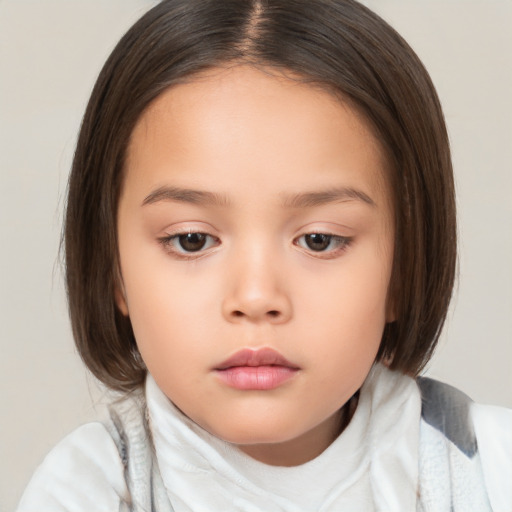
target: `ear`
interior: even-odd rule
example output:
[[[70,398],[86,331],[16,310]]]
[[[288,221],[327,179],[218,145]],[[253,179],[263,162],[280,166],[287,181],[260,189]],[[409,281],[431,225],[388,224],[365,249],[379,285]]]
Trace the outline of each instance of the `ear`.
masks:
[[[388,296],[386,302],[386,323],[391,323],[397,320],[396,306],[395,299],[394,300],[395,294],[393,293],[388,293]]]
[[[119,282],[115,285],[114,294],[115,302],[118,308],[123,315],[127,317],[129,316],[129,312],[126,297],[126,295],[122,281],[119,278]]]
[[[391,323],[397,320],[397,316],[393,305],[388,305],[386,309],[386,323]]]

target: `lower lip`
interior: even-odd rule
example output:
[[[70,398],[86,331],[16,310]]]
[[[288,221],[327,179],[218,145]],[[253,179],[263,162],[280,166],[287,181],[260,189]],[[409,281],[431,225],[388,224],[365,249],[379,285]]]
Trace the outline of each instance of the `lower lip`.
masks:
[[[224,370],[217,370],[217,375],[225,384],[236,389],[243,390],[269,390],[277,388],[294,377],[298,369],[281,366],[258,366],[254,367],[246,366],[228,368]]]

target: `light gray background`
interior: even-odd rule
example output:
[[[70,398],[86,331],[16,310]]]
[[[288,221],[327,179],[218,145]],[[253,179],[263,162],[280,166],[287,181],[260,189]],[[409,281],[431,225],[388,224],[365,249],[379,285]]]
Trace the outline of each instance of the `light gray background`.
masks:
[[[13,509],[28,478],[45,453],[71,429],[94,415],[93,403],[99,393],[76,356],[70,334],[58,258],[60,230],[66,182],[81,116],[98,71],[119,37],[154,2],[145,0],[0,0],[0,392],[0,511]],[[438,352],[428,371],[432,374],[461,388],[478,401],[512,407],[512,4],[510,0],[440,0],[427,2],[408,0],[368,0],[364,3],[375,9],[402,33],[426,64],[441,96],[451,137],[457,184],[460,227],[460,273],[459,290]]]

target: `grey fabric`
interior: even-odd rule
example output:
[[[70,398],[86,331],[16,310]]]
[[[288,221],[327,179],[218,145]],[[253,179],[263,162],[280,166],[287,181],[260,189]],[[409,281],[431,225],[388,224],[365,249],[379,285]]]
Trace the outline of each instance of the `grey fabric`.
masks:
[[[478,449],[474,428],[470,416],[471,399],[461,391],[447,384],[425,377],[421,377],[417,379],[422,397],[422,417],[424,421],[439,431],[467,456],[471,458],[477,453]]]
[[[440,431],[422,420],[420,426],[418,499],[417,512],[491,512],[492,510],[486,486],[479,451],[471,459],[465,454]]]
[[[422,397],[422,420],[420,424],[419,493],[418,512],[465,512],[473,510],[480,512],[492,512],[487,491],[474,428],[470,412],[473,401],[468,396],[452,386],[429,378],[419,377],[417,381]]]
[[[130,505],[130,512],[173,512],[158,466],[148,425],[144,394],[140,393],[114,402],[109,406],[107,416],[103,422],[116,444],[125,469],[125,477],[130,493],[132,501]]]

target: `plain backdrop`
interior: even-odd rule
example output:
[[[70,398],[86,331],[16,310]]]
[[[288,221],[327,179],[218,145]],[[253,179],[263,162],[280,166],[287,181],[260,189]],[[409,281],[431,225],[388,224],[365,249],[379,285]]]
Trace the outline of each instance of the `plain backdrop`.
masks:
[[[100,393],[78,359],[70,334],[58,256],[63,205],[68,172],[80,120],[97,73],[120,36],[141,14],[156,2],[144,0],[0,0],[0,411],[0,510],[12,510],[31,474],[44,455],[62,436],[95,414],[93,404]],[[512,407],[512,0],[443,0],[426,2],[415,0],[366,0],[366,4],[386,18],[413,46],[430,72],[443,103],[452,144],[458,194],[460,246],[460,275],[458,289],[438,352],[429,367],[429,373],[460,388],[478,401]]]

